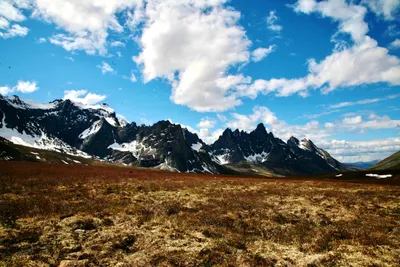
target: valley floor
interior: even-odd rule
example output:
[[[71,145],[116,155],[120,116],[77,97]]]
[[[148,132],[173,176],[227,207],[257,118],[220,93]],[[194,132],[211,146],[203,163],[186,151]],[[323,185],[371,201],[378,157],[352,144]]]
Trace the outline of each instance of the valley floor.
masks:
[[[192,266],[400,266],[400,185],[364,183],[327,179],[289,179],[285,178],[263,179],[222,176],[180,174],[133,168],[13,162],[0,161],[0,266]]]

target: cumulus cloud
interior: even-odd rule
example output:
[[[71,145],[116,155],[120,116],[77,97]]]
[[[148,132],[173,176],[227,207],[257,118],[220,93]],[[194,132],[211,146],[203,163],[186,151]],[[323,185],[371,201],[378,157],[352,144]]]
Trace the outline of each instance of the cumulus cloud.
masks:
[[[257,62],[261,61],[263,59],[267,56],[274,51],[276,46],[274,45],[272,45],[267,48],[258,48],[253,51],[251,55],[252,59],[252,61]]]
[[[8,86],[1,86],[0,89],[0,94],[6,95],[12,93],[16,92],[25,93],[31,93],[37,91],[39,88],[36,81],[25,81],[19,80],[16,85],[12,87]]]
[[[104,61],[103,60],[101,65],[97,65],[97,69],[98,67],[102,72],[102,74],[110,73],[114,73],[114,69],[107,63]]]
[[[12,92],[12,88],[11,88],[7,86],[0,86],[0,94],[2,95],[6,95]]]
[[[397,49],[400,48],[400,39],[397,39],[395,40],[391,43],[390,43],[389,47],[393,49]]]
[[[201,128],[197,133],[200,139],[204,141],[207,144],[211,144],[217,140],[222,134],[224,130],[225,129],[218,129],[213,131],[209,131],[211,130],[207,128]]]
[[[22,37],[27,35],[29,30],[27,27],[23,27],[17,24],[13,24],[10,28],[6,29],[6,31],[2,32],[0,32],[0,37],[6,39],[15,37],[19,36]]]
[[[309,14],[313,12],[322,14],[322,16],[331,18],[339,23],[339,32],[348,33],[357,42],[361,42],[368,31],[368,26],[364,19],[367,10],[364,6],[352,4],[347,4],[345,0],[330,0],[317,2],[316,0],[300,0],[294,5],[295,11],[307,14]]]
[[[50,23],[53,23],[64,32],[56,34],[49,39],[51,43],[61,46],[68,51],[83,50],[89,54],[97,54],[105,55],[107,52],[106,45],[109,32],[121,33],[124,29],[117,19],[116,14],[128,10],[139,7],[144,4],[142,0],[129,0],[125,1],[119,0],[114,1],[102,0],[87,0],[83,1],[67,0],[30,0],[32,13],[32,16]]]
[[[200,122],[197,125],[198,128],[203,128],[207,129],[214,128],[216,123],[216,121],[212,119],[204,118],[202,118]]]
[[[91,93],[86,90],[66,90],[65,92],[64,90],[64,95],[63,99],[65,100],[68,99],[74,102],[80,103],[86,105],[93,105],[104,100],[108,96],[104,95],[101,95],[93,93]]]
[[[40,88],[37,87],[37,83],[34,81],[18,81],[17,85],[14,87],[16,91],[23,93],[31,93],[36,91]]]
[[[29,30],[27,27],[20,26],[19,24],[14,23],[11,25],[12,22],[20,22],[26,19],[19,7],[23,6],[15,3],[20,1],[13,2],[15,1],[0,1],[0,38],[6,39],[16,37],[22,37],[27,35]]]
[[[159,77],[169,81],[172,86],[172,92],[171,99],[174,103],[188,106],[192,109],[200,112],[211,111],[222,111],[241,104],[241,101],[231,94],[230,88],[224,87],[218,82],[227,78],[227,69],[249,61],[250,55],[248,49],[251,43],[247,38],[244,29],[237,24],[241,14],[233,9],[222,6],[225,1],[206,0],[196,1],[185,0],[181,1],[163,0],[155,0],[147,2],[146,9],[147,22],[138,41],[143,51],[134,59],[141,67],[145,83]]]
[[[370,161],[378,159],[382,159],[400,150],[400,138],[390,138],[386,139],[378,140],[356,141],[336,140],[326,141],[322,140],[317,143],[322,148],[328,151],[331,155],[337,159],[342,162],[347,162]]]
[[[276,14],[276,12],[277,11],[274,10],[270,11],[269,15],[266,20],[267,22],[267,28],[272,31],[279,32],[283,29],[283,26],[282,26],[276,23],[279,19]]]
[[[9,24],[8,20],[0,16],[0,29],[3,29],[8,28]]]
[[[397,0],[363,0],[362,3],[368,6],[373,12],[379,16],[380,16],[387,20],[393,20],[395,17],[395,12],[398,11],[398,10],[400,6],[400,2]]]
[[[393,85],[400,85],[400,59],[394,55],[390,55],[388,49],[379,46],[375,40],[366,35],[368,31],[368,25],[363,21],[367,10],[364,6],[352,4],[348,4],[343,0],[329,0],[325,1],[305,0],[300,0],[293,6],[296,12],[308,14],[314,12],[330,18],[338,22],[339,26],[338,32],[349,34],[354,42],[353,46],[341,46],[340,42],[335,47],[332,54],[318,62],[314,59],[308,60],[308,68],[309,72],[306,76],[292,79],[280,78],[275,78],[268,80],[259,79],[247,87],[242,87],[242,89],[238,94],[242,96],[256,97],[260,93],[265,94],[274,93],[278,96],[286,96],[297,94],[303,97],[308,97],[310,88],[319,89],[324,95],[339,88],[384,82]],[[337,42],[335,37],[333,41]]]
[[[342,122],[343,122],[343,124],[347,125],[351,125],[360,124],[362,121],[362,117],[360,116],[357,116],[353,117],[348,117],[344,118]]]
[[[21,21],[25,20],[25,17],[19,9],[19,8],[14,6],[12,2],[6,1],[1,1],[0,4],[0,16],[9,21]]]

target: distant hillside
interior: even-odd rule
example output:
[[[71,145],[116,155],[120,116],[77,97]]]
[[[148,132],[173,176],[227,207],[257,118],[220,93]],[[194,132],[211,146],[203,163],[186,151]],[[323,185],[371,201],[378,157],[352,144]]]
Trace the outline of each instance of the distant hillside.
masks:
[[[347,166],[359,168],[357,169],[366,169],[371,167],[380,162],[380,160],[374,160],[372,161],[366,162],[362,162],[346,163],[342,163],[345,164]]]
[[[400,151],[397,152],[385,159],[381,161],[369,169],[375,170],[394,169],[400,169]]]

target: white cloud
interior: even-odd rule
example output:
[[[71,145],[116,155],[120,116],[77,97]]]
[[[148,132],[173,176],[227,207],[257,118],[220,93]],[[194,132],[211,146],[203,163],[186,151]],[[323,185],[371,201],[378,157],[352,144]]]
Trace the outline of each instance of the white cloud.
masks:
[[[16,92],[25,93],[31,93],[37,91],[39,88],[36,81],[25,81],[19,80],[15,86],[11,87],[8,86],[4,86],[0,87],[0,94],[6,95],[12,93]]]
[[[21,25],[14,23],[11,26],[11,21],[20,22],[26,19],[22,12],[19,10],[20,4],[12,3],[20,1],[0,1],[0,38],[6,39],[16,37],[22,37],[27,35],[29,30],[27,27],[19,26]]]
[[[339,87],[345,87],[382,82],[386,82],[393,85],[400,85],[400,62],[399,58],[388,54],[388,49],[378,46],[376,41],[366,36],[363,42],[348,49],[334,53],[326,58],[322,62],[318,63],[311,59],[309,66],[310,74],[308,77],[309,84],[320,87],[326,84],[327,86],[323,92],[329,92]],[[352,65],[347,63],[352,61]]]
[[[9,24],[8,20],[0,16],[0,29],[4,29],[9,27]]]
[[[218,129],[214,131],[210,131],[209,129],[205,128],[201,128],[197,133],[200,139],[204,141],[207,144],[211,144],[217,140],[222,134],[224,130],[225,129]]]
[[[13,5],[13,4],[8,1],[1,1],[0,4],[0,15],[9,21],[21,21],[25,20],[25,17],[20,10]]]
[[[389,47],[395,49],[396,49],[400,48],[400,39],[397,39],[395,40],[391,43],[390,43]]]
[[[19,36],[22,37],[27,35],[29,30],[27,27],[23,27],[17,24],[13,24],[11,27],[7,28],[4,32],[0,32],[0,37],[6,39],[15,37]]]
[[[124,47],[125,45],[125,44],[119,41],[114,41],[110,43],[111,47]]]
[[[364,17],[367,9],[363,6],[352,4],[348,4],[343,0],[332,0],[316,2],[315,0],[300,0],[294,6],[296,11],[308,14],[312,12],[319,13],[326,17],[330,17],[339,23],[339,32],[350,34],[355,43],[350,47],[341,45],[340,41],[331,54],[319,62],[314,59],[309,59],[308,64],[309,74],[304,77],[292,79],[285,79],[285,78],[266,80],[259,79],[247,87],[243,87],[239,94],[242,96],[256,97],[258,93],[268,94],[274,92],[279,96],[288,96],[296,93],[303,97],[308,96],[310,88],[319,89],[322,93],[326,94],[338,88],[348,87],[383,82],[393,85],[400,85],[400,60],[397,56],[390,55],[387,49],[379,46],[375,40],[365,35],[368,31],[368,25],[364,22]],[[337,42],[336,35],[333,41]]]
[[[370,119],[369,120],[362,123],[358,126],[358,128],[363,129],[383,129],[400,128],[400,120],[392,120],[389,116],[385,115],[384,116],[380,116],[373,114],[371,114],[368,119]]]
[[[172,86],[171,100],[177,104],[189,106],[191,109],[202,112],[211,111],[223,111],[241,104],[240,100],[230,93],[230,88],[221,87],[218,82],[226,78],[228,69],[239,64],[248,62],[250,55],[248,49],[251,43],[247,38],[244,29],[237,24],[241,14],[231,8],[226,8],[222,5],[226,0],[204,0],[198,1],[184,0],[180,1],[164,0],[148,1],[146,8],[147,22],[143,29],[143,33],[139,40],[142,51],[134,60],[141,66],[145,83],[157,78],[166,78]]]
[[[118,57],[122,57],[122,53],[118,51],[116,53]]]
[[[272,45],[267,48],[259,48],[255,49],[252,53],[252,59],[254,62],[258,62],[260,61],[274,51],[276,46],[274,45]]]
[[[349,125],[353,125],[362,123],[362,117],[360,116],[356,116],[354,117],[348,117],[344,118],[342,122],[344,123],[342,124]]]
[[[283,26],[279,25],[276,23],[279,19],[276,14],[276,12],[277,11],[273,10],[271,11],[270,11],[269,15],[266,20],[267,22],[267,28],[271,30],[276,32],[280,32],[283,28]]]
[[[214,128],[216,123],[216,121],[212,119],[204,118],[202,118],[200,122],[197,125],[198,128],[203,128],[207,129]]]
[[[64,95],[63,100],[68,99],[74,102],[75,102],[87,105],[93,105],[98,103],[99,102],[104,100],[108,96],[104,95],[101,95],[92,93],[88,93],[88,91],[86,90],[66,90],[65,92],[64,90]]]
[[[11,88],[7,86],[0,86],[0,94],[2,95],[6,95],[13,92],[12,88]]]
[[[46,38],[40,38],[35,42],[39,44],[46,43],[47,42]]]
[[[329,109],[333,109],[351,106],[358,105],[362,105],[380,102],[383,101],[398,98],[400,95],[400,94],[395,94],[397,95],[389,95],[383,98],[377,98],[369,99],[365,99],[353,102],[341,102],[336,104],[332,104],[328,106]]]
[[[314,12],[319,13],[325,17],[329,17],[340,23],[339,24],[339,32],[347,33],[350,34],[355,41],[358,42],[362,41],[364,37],[368,31],[368,25],[364,22],[364,18],[367,10],[364,6],[351,4],[347,4],[345,0],[332,0],[322,1],[318,2],[314,0],[300,0],[294,5],[295,11],[307,14]]]
[[[103,60],[101,65],[97,65],[97,68],[101,69],[102,73],[103,74],[110,73],[114,73],[114,69],[107,63],[104,61]]]
[[[321,148],[328,150],[330,154],[341,162],[345,162],[370,161],[378,159],[382,159],[400,150],[400,138],[389,138],[387,139],[378,140],[356,141],[337,140],[325,141],[322,140],[317,143]]]
[[[37,83],[34,81],[18,81],[17,85],[15,86],[15,90],[22,93],[31,93],[36,91],[40,88],[37,87]]]
[[[117,33],[123,32],[123,26],[121,26],[115,14],[138,7],[144,4],[142,0],[128,0],[124,1],[120,0],[111,1],[105,0],[87,0],[83,1],[69,0],[32,0],[32,16],[50,23],[54,23],[59,28],[65,31],[65,33],[60,33],[55,35],[50,38],[51,43],[61,46],[68,51],[83,50],[89,54],[94,54],[98,53],[104,56],[107,52],[106,45],[108,36],[110,31]]]
[[[399,9],[400,5],[400,1],[396,0],[363,0],[363,4],[368,5],[369,8],[375,13],[379,16],[383,17],[387,20],[391,20],[395,18],[394,16],[396,11]]]

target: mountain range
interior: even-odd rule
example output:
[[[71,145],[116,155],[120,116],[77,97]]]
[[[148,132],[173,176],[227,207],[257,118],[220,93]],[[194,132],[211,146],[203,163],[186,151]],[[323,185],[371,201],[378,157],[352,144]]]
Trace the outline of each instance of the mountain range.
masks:
[[[361,169],[366,169],[371,167],[375,165],[381,161],[379,160],[372,160],[374,161],[363,162],[359,161],[361,162],[346,163],[342,163],[345,164],[346,166],[353,167]]]
[[[158,168],[164,170],[183,172],[204,173],[222,173],[229,174],[242,173],[260,175],[272,175],[283,176],[316,174],[350,170],[352,168],[339,162],[330,156],[328,152],[316,146],[312,141],[307,139],[299,140],[294,136],[285,142],[274,136],[272,132],[268,132],[263,124],[259,124],[254,131],[249,133],[237,130],[226,129],[220,137],[212,144],[206,144],[194,133],[178,124],[174,124],[169,121],[160,121],[150,126],[140,125],[117,118],[115,111],[106,104],[96,105],[85,105],[67,100],[56,100],[46,104],[42,104],[31,101],[21,99],[17,96],[0,96],[0,136],[15,144],[41,149],[54,151],[85,158],[90,158],[125,165]]]

